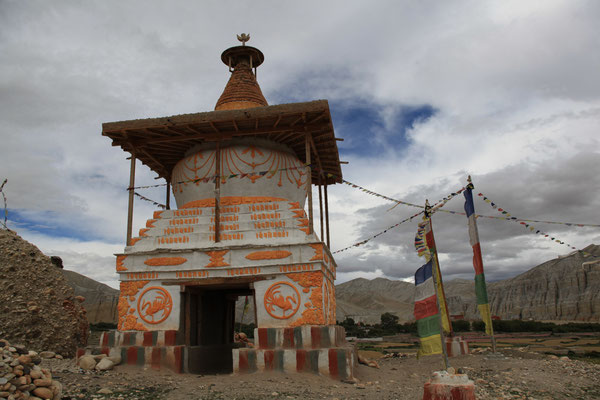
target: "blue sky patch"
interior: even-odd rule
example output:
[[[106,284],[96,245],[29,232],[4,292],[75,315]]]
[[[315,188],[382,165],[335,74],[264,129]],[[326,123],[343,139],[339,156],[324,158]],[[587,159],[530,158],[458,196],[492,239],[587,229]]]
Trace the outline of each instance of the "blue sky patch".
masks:
[[[370,156],[380,154],[384,150],[392,150],[400,152],[410,143],[406,132],[414,127],[416,123],[425,121],[435,114],[436,110],[431,105],[413,106],[399,106],[391,112],[392,117],[385,122],[381,106],[371,103],[356,105],[348,105],[341,102],[330,102],[330,106],[335,129],[336,135],[345,138],[344,142],[339,143],[340,152]]]
[[[55,212],[49,211],[27,211],[12,209],[8,208],[8,227],[14,229],[23,229],[55,238],[65,238],[74,239],[80,241],[90,241],[97,240],[102,241],[107,239],[81,228],[86,225],[76,221],[71,220]]]

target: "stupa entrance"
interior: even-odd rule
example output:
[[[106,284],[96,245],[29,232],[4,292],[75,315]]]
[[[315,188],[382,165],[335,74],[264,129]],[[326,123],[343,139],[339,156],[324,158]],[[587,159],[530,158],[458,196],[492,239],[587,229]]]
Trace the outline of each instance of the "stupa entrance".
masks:
[[[206,374],[221,373],[229,373],[233,372],[232,355],[233,349],[238,347],[234,341],[234,333],[236,314],[235,306],[239,296],[251,296],[253,292],[249,288],[249,284],[241,284],[198,286],[187,286],[183,295],[184,299],[182,312],[184,316],[183,321],[185,336],[185,342],[189,349],[188,369],[190,373]]]

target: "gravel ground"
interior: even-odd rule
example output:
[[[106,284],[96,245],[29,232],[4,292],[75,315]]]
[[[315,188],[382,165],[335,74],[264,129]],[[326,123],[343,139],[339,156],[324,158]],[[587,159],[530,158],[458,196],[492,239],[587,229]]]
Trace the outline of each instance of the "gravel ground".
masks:
[[[234,375],[202,376],[153,371],[127,366],[118,366],[115,370],[103,372],[83,372],[76,367],[73,360],[44,360],[42,364],[51,368],[54,377],[64,385],[63,399],[268,399],[422,399],[423,385],[433,371],[441,369],[441,358],[434,355],[417,360],[414,356],[379,360],[380,370],[359,365],[356,372],[359,383],[344,383],[320,376],[309,374],[262,373],[249,375]],[[473,354],[451,358],[451,365],[456,368],[462,368],[475,383],[477,399],[600,399],[600,365],[587,362],[538,354],[522,350],[505,350],[503,356],[497,357],[487,354]]]

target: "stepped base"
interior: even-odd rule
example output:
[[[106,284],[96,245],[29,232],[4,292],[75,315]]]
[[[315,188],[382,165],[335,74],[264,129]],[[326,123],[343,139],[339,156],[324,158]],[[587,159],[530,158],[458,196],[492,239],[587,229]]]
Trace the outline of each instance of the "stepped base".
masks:
[[[248,373],[270,371],[277,371],[289,373],[305,372],[319,374],[341,380],[352,379],[357,359],[354,346],[346,342],[344,329],[339,326],[304,326],[293,328],[255,328],[255,348],[236,348],[237,344],[229,344],[216,346],[184,346],[179,333],[173,330],[167,331],[128,332],[110,331],[102,332],[100,339],[100,346],[77,350],[77,358],[87,354],[105,354],[109,356],[120,356],[123,364],[134,365],[151,368],[156,370],[168,369],[178,373]]]
[[[234,373],[246,373],[276,371],[289,373],[304,372],[319,374],[341,380],[352,379],[356,360],[355,350],[352,346],[337,348],[326,348],[310,350],[300,349],[277,349],[273,350],[263,349],[233,349]]]
[[[124,347],[89,347],[85,349],[78,349],[77,355],[77,359],[82,356],[90,354],[94,355],[99,354],[105,354],[108,356],[121,356],[121,365],[132,365],[151,368],[155,370],[168,369],[174,372],[179,373],[184,372],[184,362],[186,351],[185,346],[166,346],[156,347],[134,346],[128,346]]]

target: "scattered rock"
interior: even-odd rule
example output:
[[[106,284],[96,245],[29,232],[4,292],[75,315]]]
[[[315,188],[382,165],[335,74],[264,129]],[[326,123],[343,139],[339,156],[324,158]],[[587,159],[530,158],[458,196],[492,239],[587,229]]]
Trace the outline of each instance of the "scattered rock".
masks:
[[[33,358],[39,358],[38,354],[33,351],[28,351],[25,346],[19,345],[11,346],[9,342],[4,339],[0,339],[0,398],[5,399],[59,399],[62,392],[62,385],[58,382],[52,379],[52,375],[48,369],[42,369],[33,363]]]
[[[121,364],[122,360],[122,359],[120,355],[116,355],[114,356],[109,356],[108,359],[112,361],[115,364],[113,365],[117,365]]]
[[[96,393],[101,394],[113,394],[113,391],[107,388],[103,388],[101,389]]]
[[[43,351],[39,353],[39,356],[42,358],[48,359],[56,357],[54,356],[57,354],[51,351]]]
[[[54,396],[54,394],[51,389],[50,389],[46,387],[39,387],[33,390],[33,394],[43,399],[52,399]]]
[[[75,355],[77,348],[86,346],[89,327],[84,307],[75,298],[75,293],[64,278],[62,270],[55,267],[50,258],[46,256],[34,245],[24,240],[12,231],[0,229],[0,276],[3,282],[0,291],[1,334],[6,339],[13,342],[12,348],[20,355],[27,355],[26,347],[52,351],[71,357]]]
[[[95,368],[100,371],[112,370],[115,364],[107,357],[102,359],[96,364]]]
[[[94,369],[96,365],[96,361],[93,356],[89,355],[85,355],[81,357],[80,357],[78,361],[78,364],[81,369],[86,370],[92,370]]]

